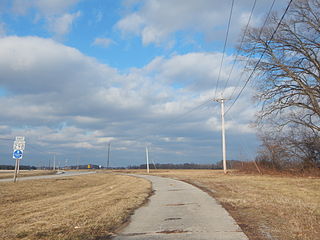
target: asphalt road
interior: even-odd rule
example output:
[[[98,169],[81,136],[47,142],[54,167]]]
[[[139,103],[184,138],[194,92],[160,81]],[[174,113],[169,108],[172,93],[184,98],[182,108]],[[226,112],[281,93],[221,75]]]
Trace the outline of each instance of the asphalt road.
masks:
[[[27,177],[23,177],[17,178],[17,181],[31,180],[40,179],[45,179],[61,177],[67,177],[80,175],[89,174],[97,173],[93,171],[88,171],[84,172],[80,171],[78,172],[65,172],[61,174],[47,175],[33,176]],[[13,181],[13,176],[12,178],[0,179],[0,182],[8,182]]]
[[[151,197],[149,202],[144,206],[138,209],[132,217],[129,225],[122,230],[113,240],[206,240],[249,240],[227,211],[205,192],[187,183],[171,179],[152,176],[146,176],[136,175],[147,179],[152,182],[155,193]]]

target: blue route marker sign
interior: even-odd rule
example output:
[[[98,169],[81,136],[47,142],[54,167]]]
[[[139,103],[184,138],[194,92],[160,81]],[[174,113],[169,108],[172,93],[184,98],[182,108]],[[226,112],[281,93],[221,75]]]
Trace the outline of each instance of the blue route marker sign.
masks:
[[[15,150],[13,153],[13,158],[16,159],[22,159],[23,153],[23,151],[21,150]]]

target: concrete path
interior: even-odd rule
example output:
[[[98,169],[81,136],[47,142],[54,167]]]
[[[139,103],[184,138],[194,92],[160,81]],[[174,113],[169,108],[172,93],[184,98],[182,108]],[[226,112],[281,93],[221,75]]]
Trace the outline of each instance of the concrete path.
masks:
[[[68,171],[61,174],[43,175],[35,176],[23,177],[19,177],[18,176],[17,181],[31,180],[40,179],[45,179],[61,177],[66,177],[82,175],[87,174],[91,174],[96,173],[95,171],[91,171],[81,172],[82,171],[76,172],[68,172]],[[10,178],[0,179],[0,182],[8,182],[13,181],[13,177]]]
[[[139,176],[151,180],[155,193],[146,205],[138,209],[132,217],[128,226],[123,229],[113,240],[206,240],[249,240],[225,209],[206,193],[199,189],[187,183],[171,179],[152,176]]]

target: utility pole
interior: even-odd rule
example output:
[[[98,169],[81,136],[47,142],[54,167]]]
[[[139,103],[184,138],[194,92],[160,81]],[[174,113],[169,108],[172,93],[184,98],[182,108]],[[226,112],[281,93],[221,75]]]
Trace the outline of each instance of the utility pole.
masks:
[[[66,171],[68,163],[68,158],[66,158],[65,161],[65,166],[64,168]]]
[[[109,141],[108,146],[108,152],[107,165],[107,169],[109,169],[110,157],[110,152],[111,144]]]
[[[147,169],[147,173],[149,173],[149,155],[148,148],[146,145],[146,163],[147,167],[146,165]]]
[[[53,153],[53,171],[55,171],[56,167],[56,153]]]
[[[52,168],[54,172],[56,169],[56,152],[50,152],[48,153],[53,155],[53,168]],[[49,160],[49,171],[50,169],[50,158]]]
[[[80,156],[78,152],[77,159],[77,164],[76,169],[79,170],[79,162]]]
[[[224,114],[225,116],[224,107],[224,101],[226,100],[228,100],[221,97],[220,99],[214,99],[214,101],[221,103],[221,124],[222,144],[223,162],[223,168],[225,175],[227,172],[226,155],[226,144],[225,133],[225,129]]]

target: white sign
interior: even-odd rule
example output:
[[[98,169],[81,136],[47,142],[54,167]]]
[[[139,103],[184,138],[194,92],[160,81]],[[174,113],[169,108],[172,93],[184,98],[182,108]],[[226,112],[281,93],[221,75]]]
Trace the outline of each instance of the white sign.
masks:
[[[22,159],[23,153],[23,151],[21,150],[15,150],[13,153],[13,158],[16,159]]]
[[[18,136],[14,142],[13,146],[13,150],[22,150],[22,152],[25,148],[25,137],[22,136]]]
[[[25,148],[25,142],[19,142],[15,141],[13,147],[14,150],[24,150]]]
[[[25,141],[25,137],[23,136],[16,136],[16,139],[14,140],[19,141]]]

